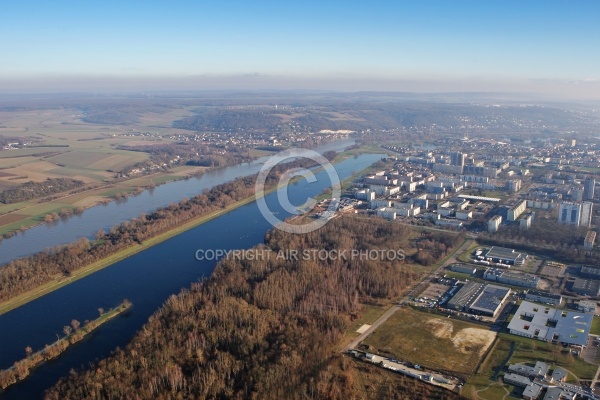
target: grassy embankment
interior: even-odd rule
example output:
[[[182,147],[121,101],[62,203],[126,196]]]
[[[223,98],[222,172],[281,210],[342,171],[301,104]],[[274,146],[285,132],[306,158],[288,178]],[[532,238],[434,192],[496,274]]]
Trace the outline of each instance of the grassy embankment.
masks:
[[[256,197],[254,195],[231,204],[223,209],[210,213],[190,221],[177,227],[157,235],[145,241],[138,245],[132,245],[92,264],[72,272],[70,276],[62,276],[55,280],[42,285],[37,288],[0,303],[0,315],[5,313],[53,291],[102,269],[173,237],[244,205],[248,204],[254,201]]]

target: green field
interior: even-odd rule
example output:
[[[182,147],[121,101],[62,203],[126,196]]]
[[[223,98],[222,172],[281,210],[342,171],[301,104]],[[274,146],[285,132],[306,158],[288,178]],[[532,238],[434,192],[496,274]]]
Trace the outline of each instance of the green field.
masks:
[[[365,324],[371,325],[382,315],[386,312],[390,305],[363,304],[360,313],[360,317],[353,321],[346,330],[342,339],[338,343],[337,349],[340,350],[350,343],[353,339],[357,338],[360,334],[356,331]]]
[[[448,318],[416,310],[408,307],[399,310],[395,313],[381,326],[377,330],[364,340],[363,344],[370,346],[369,350],[381,354],[389,354],[400,360],[404,360],[431,368],[435,370],[453,372],[464,376],[472,373],[486,349],[490,346],[495,337],[495,333],[480,325]]]
[[[458,260],[465,263],[469,263],[473,261],[471,255],[476,248],[483,247],[476,242],[474,242],[469,248],[458,256],[457,259]]]
[[[592,324],[590,330],[590,334],[596,335],[600,335],[600,317],[594,316],[592,322]]]

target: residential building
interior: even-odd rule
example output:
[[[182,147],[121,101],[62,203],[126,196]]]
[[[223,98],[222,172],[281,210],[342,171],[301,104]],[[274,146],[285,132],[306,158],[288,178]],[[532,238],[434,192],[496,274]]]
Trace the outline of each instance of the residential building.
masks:
[[[589,202],[584,202],[582,203],[581,204],[581,211],[580,226],[589,227],[591,226],[593,214],[593,203]]]
[[[584,240],[584,248],[589,249],[593,249],[596,238],[596,232],[591,230],[587,232],[587,233]]]
[[[371,191],[369,190],[371,189],[363,189],[355,192],[355,198],[359,200],[369,201],[369,202],[374,200],[375,198],[375,192]]]
[[[533,213],[530,213],[519,219],[519,228],[523,230],[526,230],[530,228],[532,224],[533,220]]]
[[[591,178],[587,178],[584,182],[584,187],[583,200],[593,200],[595,192],[595,179]]]
[[[548,372],[549,368],[548,364],[541,361],[537,361],[533,367],[523,363],[510,364],[508,368],[509,372],[517,374],[535,379],[541,379],[545,378]]]
[[[566,381],[566,380],[568,373],[564,368],[560,367],[555,367],[551,375],[551,382],[562,382]]]
[[[398,210],[394,208],[383,207],[378,209],[377,210],[377,216],[380,217],[390,220],[395,220],[397,216],[396,211]]]
[[[472,211],[456,211],[455,215],[458,220],[467,220],[472,219],[473,215]]]
[[[521,214],[526,210],[527,202],[528,201],[524,200],[518,203],[510,208],[509,208],[507,216],[507,220],[510,221],[516,221]]]
[[[461,152],[453,152],[451,155],[451,165],[456,166],[464,167],[466,159],[466,154],[465,154]]]
[[[569,224],[572,225],[579,226],[581,218],[581,204],[577,203],[567,202],[563,202],[560,206],[558,220],[559,223]]]
[[[488,232],[492,233],[497,232],[502,221],[502,216],[498,215],[497,215],[493,217],[488,221]]]
[[[511,179],[506,181],[506,189],[510,192],[517,192],[521,189],[522,185],[522,181],[519,179]]]

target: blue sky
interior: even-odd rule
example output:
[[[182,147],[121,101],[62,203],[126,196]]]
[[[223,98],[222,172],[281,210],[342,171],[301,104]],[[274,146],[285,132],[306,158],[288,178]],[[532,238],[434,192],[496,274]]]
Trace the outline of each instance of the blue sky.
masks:
[[[338,89],[409,90],[421,91],[524,89],[529,90],[579,92],[600,91],[600,1],[416,1],[221,1],[24,1],[5,2],[0,10],[0,84],[17,90],[20,84],[28,87],[93,82],[138,82],[141,86],[156,85],[234,86],[308,87],[329,87]]]

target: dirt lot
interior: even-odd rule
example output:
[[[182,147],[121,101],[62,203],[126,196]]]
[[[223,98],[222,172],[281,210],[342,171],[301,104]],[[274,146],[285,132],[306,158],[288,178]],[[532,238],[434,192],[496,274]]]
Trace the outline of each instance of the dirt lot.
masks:
[[[480,351],[479,355],[482,355],[489,346],[493,342],[495,335],[493,332],[479,328],[471,328],[473,327],[464,328],[455,333],[453,322],[447,319],[436,318],[428,318],[425,322],[431,329],[432,333],[438,338],[451,340],[455,348],[465,354],[469,354],[473,349],[478,347]]]
[[[545,264],[542,268],[540,272],[540,274],[545,276],[552,277],[556,277],[561,276],[563,272],[563,268],[558,266]]]

